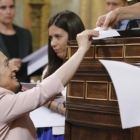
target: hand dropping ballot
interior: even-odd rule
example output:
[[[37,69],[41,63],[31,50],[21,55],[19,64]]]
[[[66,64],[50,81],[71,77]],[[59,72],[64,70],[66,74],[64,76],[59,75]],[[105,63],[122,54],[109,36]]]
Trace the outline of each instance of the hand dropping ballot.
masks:
[[[103,28],[102,27],[98,27],[93,30],[98,31],[99,31],[99,36],[97,37],[92,37],[94,41],[95,40],[106,38],[109,37],[121,36],[120,35],[116,30],[109,27],[108,30],[103,30]]]

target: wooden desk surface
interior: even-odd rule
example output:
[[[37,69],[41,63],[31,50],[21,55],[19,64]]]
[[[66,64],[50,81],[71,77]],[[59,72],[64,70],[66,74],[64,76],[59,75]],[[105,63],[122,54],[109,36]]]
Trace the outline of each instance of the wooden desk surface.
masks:
[[[81,64],[76,73],[68,85],[66,107],[67,107],[66,120],[65,136],[65,140],[140,140],[140,127],[129,129],[123,130],[121,126],[120,114],[119,113],[118,103],[114,87],[112,82],[106,70],[103,66],[98,60],[101,59],[105,59],[121,61],[126,62],[132,64],[140,61],[140,37],[136,37],[132,38],[116,38],[100,40],[93,41],[92,46],[85,56]],[[67,59],[71,57],[76,51],[78,49],[76,41],[71,41],[68,48]]]

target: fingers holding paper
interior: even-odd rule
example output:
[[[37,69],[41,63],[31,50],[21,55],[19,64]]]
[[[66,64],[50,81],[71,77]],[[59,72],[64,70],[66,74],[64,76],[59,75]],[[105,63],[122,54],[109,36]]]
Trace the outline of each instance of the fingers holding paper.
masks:
[[[103,15],[99,17],[96,23],[96,27],[102,27],[104,25],[106,18],[107,15]]]
[[[102,27],[103,25],[103,29],[106,30],[109,28],[107,27],[114,27],[116,23],[118,23],[120,21],[127,19],[139,19],[140,17],[140,2],[135,4],[134,5],[122,7],[116,9],[112,11],[105,15],[99,17],[96,24],[97,27]]]
[[[92,37],[98,37],[99,35],[99,31],[90,30],[86,30],[78,34],[76,40],[77,38],[78,46],[81,48],[79,49],[83,49],[87,51],[89,49],[92,42]]]
[[[96,23],[96,26],[99,27],[103,27],[104,30],[107,30],[109,26],[110,27],[113,28],[116,24],[116,22],[117,24],[120,20],[119,16],[116,10],[115,10],[113,11],[112,11],[105,15],[99,17]]]

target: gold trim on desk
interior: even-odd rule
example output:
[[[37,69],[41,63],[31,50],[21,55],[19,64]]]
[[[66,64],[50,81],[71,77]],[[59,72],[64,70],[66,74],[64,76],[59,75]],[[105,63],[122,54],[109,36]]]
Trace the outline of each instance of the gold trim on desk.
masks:
[[[104,100],[107,101],[108,99],[108,95],[109,97],[108,93],[109,89],[108,83],[110,82],[106,81],[86,81],[86,88],[85,99],[98,100],[102,100],[100,101]],[[88,87],[88,83],[96,83],[107,84],[107,91],[106,95],[107,93],[107,98],[105,99],[93,98],[89,98],[87,97],[88,95],[87,96],[88,92],[87,94]]]
[[[106,58],[104,59],[109,58],[124,58],[124,46],[126,45],[122,44],[117,44],[116,46],[114,45],[96,45],[95,48],[95,59]],[[117,46],[121,46],[122,47],[122,51],[121,55],[123,56],[120,57],[98,57],[97,51],[98,49],[98,47],[116,47]]]
[[[119,100],[111,99],[112,94],[111,91],[113,84],[112,82],[109,82],[109,101],[115,101],[115,102]],[[116,96],[117,96],[117,95],[116,94]]]
[[[70,98],[75,98],[84,99],[84,93],[85,89],[84,91],[85,87],[85,81],[83,80],[71,80],[68,84],[67,93],[67,97]],[[75,82],[76,83],[83,83],[84,84],[83,89],[83,97],[71,96],[70,95],[70,84]]]
[[[132,46],[137,45],[135,46],[140,46],[140,43],[136,43],[134,44],[125,44],[124,47],[124,58],[140,58],[140,54],[139,56],[126,56],[126,52],[127,46]]]
[[[66,56],[66,60],[70,58],[70,53],[69,55],[70,51],[70,46],[68,46],[66,47],[67,51],[65,52],[67,52]]]
[[[85,57],[82,59],[94,59],[95,58],[94,53],[95,55],[95,46],[93,45],[92,44],[90,48],[87,52],[91,50],[92,49],[93,49],[93,53],[92,51],[93,56],[92,57]],[[68,49],[68,58],[72,57],[72,48],[77,48],[78,51],[78,46],[69,46]],[[86,54],[84,55],[86,56]]]

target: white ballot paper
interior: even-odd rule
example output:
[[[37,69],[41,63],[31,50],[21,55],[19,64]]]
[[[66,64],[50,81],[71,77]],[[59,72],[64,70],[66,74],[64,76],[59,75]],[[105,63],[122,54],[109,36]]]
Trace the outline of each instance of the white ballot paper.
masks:
[[[47,54],[48,49],[48,45],[46,45],[44,46],[31,54],[22,59],[22,62],[25,63],[30,61],[36,58],[37,57],[41,57],[41,55]]]
[[[57,127],[53,127],[52,130],[52,134],[55,135],[60,135],[65,134],[65,127],[59,126]]]
[[[47,54],[40,56],[40,59],[38,56],[38,58],[33,60],[28,63],[27,72],[28,75],[32,75],[31,74],[39,69],[44,66],[48,64],[48,56],[46,51],[45,53]]]
[[[57,127],[53,129],[53,134],[59,135],[57,134],[64,134],[65,118],[66,117],[60,114],[55,111],[52,110],[45,106],[41,106],[41,107],[34,110],[35,111],[30,112],[30,117],[34,124],[36,128],[42,127]],[[67,87],[65,87],[65,89],[61,92],[63,96],[55,98],[54,101],[61,102],[67,101],[66,100],[66,91]],[[26,87],[26,88],[30,89],[37,86],[35,85],[38,83],[25,83],[21,82],[22,86]],[[56,130],[58,129],[57,126],[59,126],[61,130],[58,132],[56,133]]]
[[[116,61],[104,60],[99,60],[106,68],[111,78],[114,85],[118,100],[120,112],[121,120],[122,124],[122,128],[129,128],[133,127],[140,126],[140,68],[126,63]]]
[[[58,113],[57,112],[47,108],[48,107],[43,106],[35,110],[30,113],[30,117],[32,120],[36,128],[43,127],[57,127],[55,128],[54,129],[53,135],[54,133],[55,135],[55,131],[59,125],[60,126],[61,126],[61,132],[58,133],[61,134],[59,133],[64,134],[64,128],[62,126],[65,126],[65,116],[62,115]],[[66,89],[68,87],[65,87],[65,88],[62,92],[62,95],[65,95],[55,99],[53,100],[59,102],[64,102],[66,99]],[[58,134],[57,132],[56,135]]]
[[[30,113],[30,117],[32,120],[36,128],[42,127],[46,127],[61,126],[65,126],[65,116],[62,115],[58,113],[57,112],[50,109],[48,109],[48,107],[43,106],[35,110]],[[65,97],[60,97],[62,98],[55,99],[55,101],[60,102],[61,102],[65,101]]]
[[[27,74],[29,75],[36,71],[47,64],[48,64],[48,45],[45,45],[45,46],[29,55],[26,57],[22,59],[22,63],[24,63],[28,62],[27,70]]]
[[[38,84],[36,83],[28,83],[20,82],[20,84],[24,87],[28,89],[30,89],[36,86]]]
[[[99,31],[99,36],[97,37],[91,37],[95,40],[101,39],[109,37],[120,36],[120,35],[116,30],[109,27],[108,30],[103,30],[103,28],[102,27],[98,27],[93,30]]]

